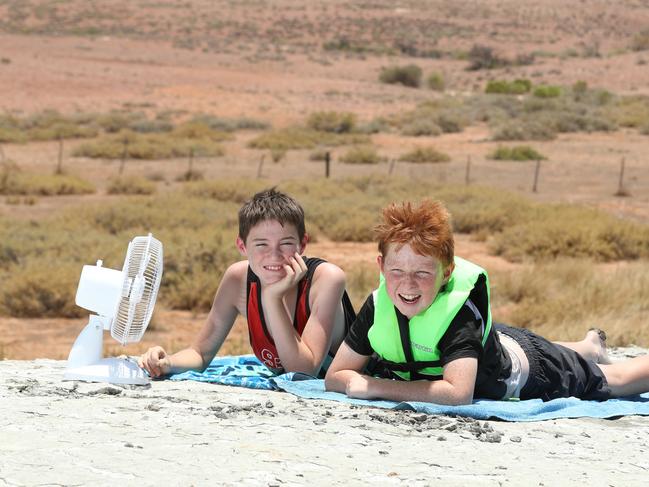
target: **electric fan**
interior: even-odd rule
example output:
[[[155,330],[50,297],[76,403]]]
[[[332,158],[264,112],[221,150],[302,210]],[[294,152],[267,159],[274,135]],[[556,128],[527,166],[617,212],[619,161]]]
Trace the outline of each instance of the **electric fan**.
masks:
[[[101,259],[95,266],[85,265],[82,271],[75,299],[76,304],[98,314],[90,314],[88,323],[78,336],[69,355],[64,380],[76,380],[122,384],[149,384],[149,379],[145,371],[129,358],[102,358],[103,330],[110,330],[111,336],[123,345],[138,342],[142,337],[151,318],[163,270],[163,250],[161,242],[150,235],[135,237],[129,244],[122,271],[102,267]]]

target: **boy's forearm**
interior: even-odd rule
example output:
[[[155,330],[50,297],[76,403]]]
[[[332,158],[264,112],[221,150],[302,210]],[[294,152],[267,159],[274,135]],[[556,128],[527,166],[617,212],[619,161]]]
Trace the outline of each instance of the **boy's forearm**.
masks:
[[[313,375],[320,364],[315,364],[315,359],[313,354],[303,341],[293,326],[290,318],[287,313],[281,298],[268,297],[264,302],[266,319],[267,324],[271,331],[276,348],[284,369],[288,372],[301,372]]]
[[[204,364],[204,359],[198,351],[192,347],[185,348],[168,357],[170,368],[170,374],[175,374],[184,372],[189,370],[202,371],[210,364]]]
[[[449,382],[443,379],[434,381],[423,380],[411,381],[405,381],[368,377],[368,390],[370,397],[390,400],[395,401],[410,401],[431,402],[439,404],[454,405],[470,404],[472,401],[472,395],[468,395],[464,392]]]

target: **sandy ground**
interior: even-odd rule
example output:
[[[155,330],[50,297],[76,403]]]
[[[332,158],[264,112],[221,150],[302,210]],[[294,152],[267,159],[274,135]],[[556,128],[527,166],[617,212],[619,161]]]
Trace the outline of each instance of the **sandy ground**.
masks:
[[[156,381],[147,387],[61,381],[66,362],[50,360],[22,361],[0,361],[0,485],[155,485],[258,485],[277,486],[310,485],[468,485],[566,485],[621,486],[646,485],[649,462],[649,418],[633,416],[612,420],[574,419],[527,423],[506,423],[382,410],[324,401],[303,400],[286,393],[261,391],[191,382]],[[630,356],[642,352],[636,348],[616,351]]]

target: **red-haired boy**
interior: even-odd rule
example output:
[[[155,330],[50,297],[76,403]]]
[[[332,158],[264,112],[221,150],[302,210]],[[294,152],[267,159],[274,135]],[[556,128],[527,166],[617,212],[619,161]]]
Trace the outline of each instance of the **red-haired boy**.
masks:
[[[440,202],[424,201],[418,207],[408,203],[390,205],[383,212],[383,223],[377,227],[381,276],[380,285],[365,302],[326,375],[326,388],[357,398],[381,398],[399,401],[421,401],[455,405],[471,403],[474,398],[507,399],[552,398],[573,396],[599,400],[649,391],[649,355],[613,364],[608,363],[601,332],[592,329],[581,342],[552,343],[526,330],[491,323],[488,274],[479,266],[454,256],[454,242],[448,213]],[[378,361],[375,375],[367,375],[364,371],[372,356]]]

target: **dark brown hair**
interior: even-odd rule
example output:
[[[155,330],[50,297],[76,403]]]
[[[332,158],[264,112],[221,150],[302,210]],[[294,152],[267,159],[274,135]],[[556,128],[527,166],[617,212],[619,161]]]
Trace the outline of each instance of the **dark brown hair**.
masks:
[[[251,228],[261,221],[272,220],[279,222],[283,226],[288,223],[294,225],[297,230],[299,239],[301,242],[305,234],[304,211],[300,204],[291,197],[277,190],[274,187],[255,194],[250,200],[246,201],[239,211],[238,217],[239,225],[239,237],[245,242]]]
[[[443,204],[439,201],[424,200],[415,208],[411,202],[393,203],[383,210],[383,222],[375,228],[380,253],[384,257],[389,243],[395,243],[399,245],[410,244],[415,251],[421,255],[436,257],[445,267],[452,263],[454,258],[454,242],[449,213]]]

